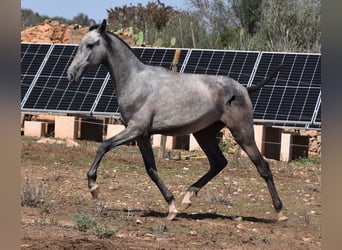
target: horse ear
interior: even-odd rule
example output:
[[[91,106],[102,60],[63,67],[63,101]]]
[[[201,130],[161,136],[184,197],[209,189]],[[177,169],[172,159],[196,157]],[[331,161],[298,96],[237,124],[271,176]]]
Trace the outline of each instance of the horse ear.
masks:
[[[107,24],[106,19],[103,19],[103,20],[99,28],[99,30],[102,34],[103,33],[106,31],[106,26]]]
[[[90,21],[90,27],[96,25],[96,23],[94,19],[90,19],[89,23]]]

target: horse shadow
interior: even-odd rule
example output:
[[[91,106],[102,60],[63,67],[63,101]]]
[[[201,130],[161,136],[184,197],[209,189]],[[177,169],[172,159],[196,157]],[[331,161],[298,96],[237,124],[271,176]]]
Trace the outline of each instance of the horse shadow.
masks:
[[[214,213],[190,213],[192,214],[182,212],[177,214],[176,218],[174,220],[176,221],[180,219],[193,220],[204,220],[211,219],[213,220],[218,219],[234,221],[238,218],[242,221],[247,221],[256,223],[273,224],[277,223],[277,219],[272,219],[260,218],[252,216],[229,215],[225,215]],[[121,209],[109,209],[113,211],[111,212],[128,213],[126,214],[132,213],[137,215],[143,218],[153,217],[156,218],[166,218],[168,214],[157,211],[151,210],[145,211],[147,210],[133,209],[135,210]]]

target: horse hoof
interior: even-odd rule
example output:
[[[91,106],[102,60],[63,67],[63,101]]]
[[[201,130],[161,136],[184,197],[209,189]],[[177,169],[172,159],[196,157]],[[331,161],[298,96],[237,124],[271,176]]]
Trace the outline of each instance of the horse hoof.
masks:
[[[278,215],[278,220],[279,222],[283,222],[288,220],[288,217],[286,216],[281,212],[279,212]]]
[[[181,206],[180,211],[184,211],[190,207],[191,205],[191,203],[182,203]]]
[[[90,190],[90,191],[92,195],[93,199],[97,199],[98,198],[99,190],[99,185],[95,184]]]
[[[171,221],[174,220],[177,214],[178,213],[171,212],[173,213],[169,213],[167,219],[167,220]]]

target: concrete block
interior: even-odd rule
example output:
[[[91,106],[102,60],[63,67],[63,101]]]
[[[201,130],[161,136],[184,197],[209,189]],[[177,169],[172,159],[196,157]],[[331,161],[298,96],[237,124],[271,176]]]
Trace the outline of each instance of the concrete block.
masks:
[[[288,162],[291,160],[292,154],[292,141],[293,135],[290,133],[282,133],[281,136],[281,146],[280,157],[280,161]]]
[[[25,121],[24,124],[24,134],[25,136],[38,137],[43,137],[45,136],[45,132],[46,124],[45,122],[37,121]]]
[[[201,150],[201,148],[194,136],[191,134],[190,135],[189,150],[192,151],[197,150]]]
[[[174,137],[172,136],[167,136],[166,141],[165,149],[170,150],[174,149],[173,148],[174,141]],[[160,147],[161,139],[161,135],[159,134],[154,134],[152,140],[152,146],[155,147]]]
[[[125,126],[123,125],[114,124],[111,124],[107,125],[107,132],[106,139],[108,139],[112,137],[125,129]]]
[[[76,139],[77,135],[78,122],[76,118],[77,117],[69,116],[56,116],[55,119],[55,138],[65,139],[69,138],[70,139]]]
[[[263,125],[254,125],[254,135],[256,143],[256,144],[258,148],[262,155],[264,152],[264,148],[265,130],[265,126]]]

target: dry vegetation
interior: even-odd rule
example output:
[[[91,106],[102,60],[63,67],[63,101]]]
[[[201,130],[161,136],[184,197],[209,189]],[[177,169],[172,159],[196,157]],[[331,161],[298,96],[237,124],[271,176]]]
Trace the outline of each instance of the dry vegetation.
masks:
[[[269,162],[275,177],[275,181],[285,205],[285,212],[290,220],[284,223],[277,223],[266,186],[248,159],[238,157],[232,154],[228,155],[229,163],[222,173],[201,190],[198,196],[193,199],[193,206],[179,215],[175,221],[165,221],[167,207],[160,193],[145,172],[140,154],[135,146],[121,146],[110,152],[104,157],[98,173],[98,182],[100,186],[100,196],[98,201],[93,201],[87,188],[86,173],[97,149],[98,143],[79,141],[80,147],[71,148],[61,144],[38,144],[35,139],[22,137],[22,219],[21,224],[22,238],[21,249],[217,249],[321,249],[321,231],[320,220],[322,208],[320,194],[321,180],[320,176],[321,170],[319,159],[311,160],[304,159],[291,163]],[[158,160],[157,164],[160,175],[174,194],[179,204],[188,186],[198,179],[208,168],[206,160]]]

